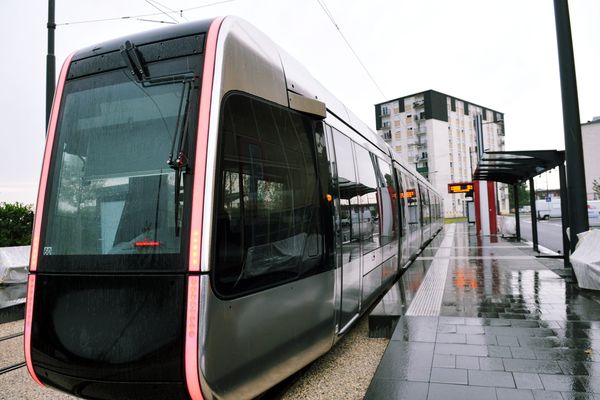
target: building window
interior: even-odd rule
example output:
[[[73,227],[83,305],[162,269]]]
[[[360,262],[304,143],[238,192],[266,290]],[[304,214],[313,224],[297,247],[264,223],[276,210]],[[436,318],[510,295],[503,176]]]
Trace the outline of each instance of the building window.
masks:
[[[382,106],[381,111],[382,115],[389,115],[389,108],[386,106]]]
[[[390,122],[388,121],[383,121],[383,127],[385,128],[390,126]]]
[[[383,133],[383,139],[387,140],[391,140],[391,131],[387,131]]]

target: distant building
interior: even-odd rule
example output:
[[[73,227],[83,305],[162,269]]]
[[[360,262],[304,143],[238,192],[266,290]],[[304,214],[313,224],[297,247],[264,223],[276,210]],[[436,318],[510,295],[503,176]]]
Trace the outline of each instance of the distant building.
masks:
[[[600,117],[594,117],[592,121],[585,123],[581,125],[582,137],[582,142],[584,157],[587,199],[590,200],[600,200],[600,197],[593,190],[593,183],[594,179],[600,184],[600,155],[599,151],[600,147]]]
[[[476,115],[481,115],[483,119],[483,150],[504,150],[504,115],[500,112],[432,90],[429,90],[380,103],[375,105],[376,126],[378,134],[400,154],[403,159],[414,166],[444,197],[445,217],[457,217],[466,215],[465,194],[448,194],[448,183],[470,182],[477,163],[477,143],[474,123]],[[508,192],[506,184],[498,184],[498,208],[501,213],[508,213]]]

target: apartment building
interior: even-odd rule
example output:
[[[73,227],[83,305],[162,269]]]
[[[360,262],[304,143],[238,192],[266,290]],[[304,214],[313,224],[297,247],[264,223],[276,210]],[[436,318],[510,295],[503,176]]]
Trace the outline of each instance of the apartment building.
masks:
[[[430,90],[375,104],[376,127],[378,134],[407,162],[416,168],[418,172],[425,176],[444,197],[445,217],[458,217],[466,215],[465,194],[448,194],[448,183],[471,182],[472,173],[476,167],[478,158],[478,144],[475,126],[476,117],[481,116],[482,122],[483,142],[481,146],[482,150],[504,150],[504,117],[502,113],[483,106],[432,90]],[[497,206],[501,213],[508,213],[508,191],[505,184],[497,184]]]

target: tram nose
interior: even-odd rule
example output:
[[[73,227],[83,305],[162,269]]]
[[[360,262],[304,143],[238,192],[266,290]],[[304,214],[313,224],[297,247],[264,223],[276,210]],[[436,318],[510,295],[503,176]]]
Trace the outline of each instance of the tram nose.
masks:
[[[127,398],[184,398],[186,393],[183,370],[184,276],[97,276],[51,275],[37,274],[36,289],[32,323],[31,344],[33,366],[40,380],[82,397],[103,399],[120,398],[128,392]]]

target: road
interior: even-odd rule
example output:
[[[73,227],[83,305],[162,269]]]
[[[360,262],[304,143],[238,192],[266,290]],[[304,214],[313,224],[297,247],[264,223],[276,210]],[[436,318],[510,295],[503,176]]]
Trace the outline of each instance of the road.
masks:
[[[560,218],[551,218],[550,220],[544,221],[545,220],[538,221],[537,228],[538,226],[538,243],[543,246],[551,250],[562,254],[562,237],[561,228],[562,226]],[[531,219],[529,215],[520,215],[521,229],[521,236],[525,239],[532,241],[531,223]],[[593,222],[592,228],[600,228],[596,225],[596,221],[590,221],[591,225]]]

